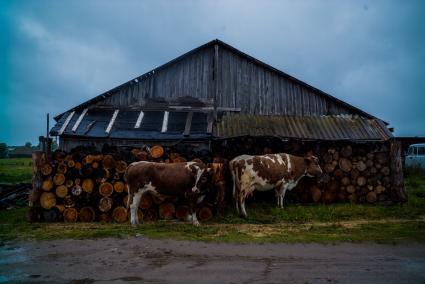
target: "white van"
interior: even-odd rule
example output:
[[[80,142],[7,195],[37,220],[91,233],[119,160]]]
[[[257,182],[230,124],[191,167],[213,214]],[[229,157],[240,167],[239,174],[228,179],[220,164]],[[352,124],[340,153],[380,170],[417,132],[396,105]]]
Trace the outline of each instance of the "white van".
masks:
[[[408,167],[417,166],[421,167],[425,170],[425,144],[413,144],[409,146],[407,154],[405,158],[405,166]]]

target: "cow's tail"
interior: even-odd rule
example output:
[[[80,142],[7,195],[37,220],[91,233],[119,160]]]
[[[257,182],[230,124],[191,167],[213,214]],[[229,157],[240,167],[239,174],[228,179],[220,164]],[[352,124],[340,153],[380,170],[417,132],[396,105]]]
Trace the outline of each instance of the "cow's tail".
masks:
[[[233,160],[229,162],[229,167],[231,172],[233,184],[233,190],[232,194],[234,199],[236,199],[236,187],[238,180],[238,175],[235,173],[234,162]]]
[[[132,200],[132,195],[130,189],[130,187],[128,183],[128,177],[127,179],[129,167],[130,168],[133,165],[131,164],[126,168],[123,178],[124,176],[124,179],[127,189],[128,196],[126,208],[126,212],[128,213],[130,204],[131,204]]]

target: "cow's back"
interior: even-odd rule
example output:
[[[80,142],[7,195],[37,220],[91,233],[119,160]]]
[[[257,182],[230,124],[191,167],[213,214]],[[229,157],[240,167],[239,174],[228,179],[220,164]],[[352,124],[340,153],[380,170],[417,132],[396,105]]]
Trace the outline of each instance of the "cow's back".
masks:
[[[130,165],[126,174],[129,186],[137,189],[147,185],[153,187],[156,191],[166,195],[183,195],[188,188],[192,188],[195,181],[195,178],[192,172],[186,167],[187,163],[173,163],[169,164],[165,163],[143,162],[138,162]]]

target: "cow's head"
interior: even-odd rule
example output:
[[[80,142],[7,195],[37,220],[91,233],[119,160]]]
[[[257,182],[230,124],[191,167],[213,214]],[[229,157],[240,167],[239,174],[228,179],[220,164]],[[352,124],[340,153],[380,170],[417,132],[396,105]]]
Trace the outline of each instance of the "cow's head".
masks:
[[[204,163],[200,162],[196,162],[195,164],[191,165],[192,171],[194,175],[195,179],[195,183],[192,189],[192,193],[196,193],[196,194],[204,192],[207,190],[211,175],[211,169],[207,167]]]
[[[304,160],[306,168],[306,175],[310,177],[317,177],[321,176],[323,172],[320,166],[319,165],[319,159],[316,157],[312,155],[311,155],[304,157]]]

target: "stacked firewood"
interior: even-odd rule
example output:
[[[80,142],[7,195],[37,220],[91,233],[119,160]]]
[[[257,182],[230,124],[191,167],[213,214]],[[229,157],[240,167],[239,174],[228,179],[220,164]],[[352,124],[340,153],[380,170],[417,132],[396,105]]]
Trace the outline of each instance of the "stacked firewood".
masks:
[[[324,173],[322,177],[318,180],[305,180],[299,184],[295,191],[299,196],[300,201],[305,201],[322,202],[326,204],[340,201],[342,202],[346,201],[364,203],[374,203],[378,201],[384,201],[388,199],[389,195],[391,179],[390,178],[390,165],[389,152],[384,149],[376,149],[373,151],[367,151],[366,149],[353,147],[349,145],[338,147],[331,147],[324,150],[320,156],[320,165]]]
[[[186,162],[186,158],[177,152],[168,152],[160,146],[131,149],[129,156],[121,153],[103,153],[89,154],[83,151],[78,151],[73,153],[55,152],[51,158],[47,159],[44,154],[39,157],[39,161],[34,161],[34,178],[40,181],[33,183],[32,208],[29,219],[35,220],[75,222],[90,222],[97,221],[104,222],[113,221],[119,223],[127,222],[129,216],[127,208],[128,196],[128,191],[124,176],[128,163],[135,161],[152,161],[168,163]],[[185,220],[189,212],[188,206],[185,204],[185,200],[180,200],[172,196],[163,196],[159,198],[146,193],[142,198],[138,210],[139,220],[148,221],[155,221],[159,219],[171,219],[175,218]],[[205,221],[213,217],[215,199],[214,194],[210,194],[198,207],[197,213],[200,220]],[[123,157],[129,158],[125,161]]]

